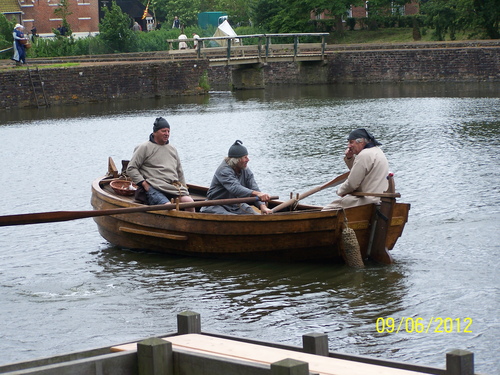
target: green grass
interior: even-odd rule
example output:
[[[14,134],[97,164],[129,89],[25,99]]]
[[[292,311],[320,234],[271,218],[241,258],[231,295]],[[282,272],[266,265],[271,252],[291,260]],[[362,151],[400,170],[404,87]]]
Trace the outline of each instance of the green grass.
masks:
[[[327,42],[330,44],[347,44],[370,43],[403,43],[414,42],[412,28],[393,28],[383,29],[381,28],[375,31],[365,30],[346,31],[344,36],[339,37],[332,34]],[[432,30],[421,28],[421,41],[434,41]],[[456,40],[464,40],[468,39],[465,33],[459,34],[457,32]],[[448,35],[446,40],[450,40]]]
[[[0,71],[4,71],[13,69],[22,70],[27,70],[28,67],[32,67],[29,64],[29,59],[27,59],[28,65],[24,65],[18,66],[14,65],[13,61],[12,64],[4,64],[0,65]],[[73,62],[69,62],[67,63],[50,64],[44,65],[39,65],[45,69],[50,68],[60,68],[71,67],[80,65],[80,63]]]
[[[60,68],[69,67],[78,66],[81,64],[79,63],[73,62],[69,62],[67,63],[62,63],[56,64],[44,65],[44,68]]]

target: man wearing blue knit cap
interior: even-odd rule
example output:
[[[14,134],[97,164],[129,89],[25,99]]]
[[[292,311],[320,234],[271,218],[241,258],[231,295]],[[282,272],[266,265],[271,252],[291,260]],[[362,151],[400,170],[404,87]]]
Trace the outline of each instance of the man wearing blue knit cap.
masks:
[[[250,169],[247,166],[249,159],[247,150],[240,140],[236,140],[233,145],[229,148],[228,155],[222,162],[216,171],[207,194],[209,200],[249,197],[254,196],[259,198],[255,204],[260,210],[260,214],[270,214],[273,212],[265,204],[270,198],[269,194],[260,192],[259,188]],[[259,214],[249,205],[243,202],[242,204],[211,206],[202,208],[199,212],[219,214]]]

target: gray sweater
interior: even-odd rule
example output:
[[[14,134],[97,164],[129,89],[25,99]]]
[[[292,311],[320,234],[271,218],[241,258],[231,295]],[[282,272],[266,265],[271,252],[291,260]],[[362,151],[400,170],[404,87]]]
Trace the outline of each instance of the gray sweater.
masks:
[[[250,197],[253,191],[260,191],[253,174],[250,169],[246,168],[238,174],[224,161],[222,161],[215,173],[206,197],[210,200],[237,198]],[[237,204],[231,205],[204,207],[201,210],[202,212],[224,214],[230,213],[239,214],[253,213],[247,209],[248,205],[244,204]],[[258,199],[255,204],[258,208],[262,204]]]

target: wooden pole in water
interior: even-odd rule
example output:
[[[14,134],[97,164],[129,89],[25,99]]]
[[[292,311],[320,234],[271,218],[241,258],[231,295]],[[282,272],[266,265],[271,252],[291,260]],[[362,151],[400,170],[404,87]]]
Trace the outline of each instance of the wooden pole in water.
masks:
[[[375,225],[375,229],[370,257],[377,262],[385,264],[392,264],[393,262],[392,256],[390,255],[386,246],[386,242],[388,231],[392,221],[393,211],[396,200],[395,196],[386,196],[381,198],[381,202],[379,207],[377,207],[376,218],[374,225]],[[395,187],[392,172],[388,177],[389,186],[387,191],[384,193],[395,193]]]

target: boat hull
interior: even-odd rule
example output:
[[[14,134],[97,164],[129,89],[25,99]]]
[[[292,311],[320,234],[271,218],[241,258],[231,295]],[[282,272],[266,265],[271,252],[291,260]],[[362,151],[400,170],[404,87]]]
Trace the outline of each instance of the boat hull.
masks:
[[[176,210],[147,212],[95,217],[100,234],[112,244],[123,248],[147,250],[175,255],[218,258],[287,261],[342,261],[342,246],[341,235],[346,215],[349,227],[355,230],[363,259],[367,257],[371,230],[371,222],[374,215],[375,205],[366,205],[338,211],[303,210],[265,215],[222,215],[186,212]],[[105,182],[96,179],[92,187],[92,206],[97,210],[121,208],[139,206],[135,203],[115,194],[105,187]],[[402,232],[408,216],[409,205],[396,203],[387,236],[386,245],[388,249],[392,249]]]

